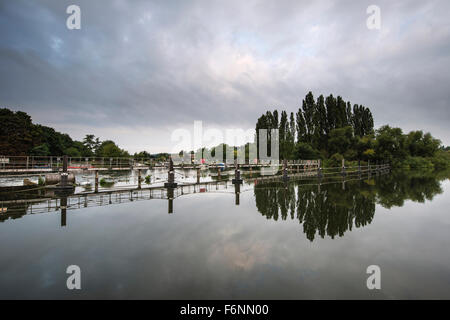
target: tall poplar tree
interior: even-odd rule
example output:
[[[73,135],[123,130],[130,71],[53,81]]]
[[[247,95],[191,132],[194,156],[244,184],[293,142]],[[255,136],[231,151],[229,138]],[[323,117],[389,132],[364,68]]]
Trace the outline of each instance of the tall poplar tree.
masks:
[[[302,106],[303,110],[303,115],[305,120],[306,128],[306,139],[308,143],[312,143],[312,137],[314,133],[314,124],[315,102],[314,97],[311,91],[306,96]]]

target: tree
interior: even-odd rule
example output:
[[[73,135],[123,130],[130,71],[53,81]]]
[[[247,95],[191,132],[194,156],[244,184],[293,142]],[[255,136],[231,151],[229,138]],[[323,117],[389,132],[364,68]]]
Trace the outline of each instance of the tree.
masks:
[[[334,129],[330,132],[329,147],[331,153],[338,153],[343,154],[353,147],[355,141],[353,135],[353,128],[349,126],[346,127]]]
[[[127,152],[119,148],[114,142],[110,140],[105,140],[107,141],[103,141],[98,149],[98,156],[103,157],[124,157],[129,156]]]
[[[312,137],[314,133],[315,125],[314,120],[314,116],[316,109],[315,101],[312,92],[309,92],[303,101],[302,105],[303,111],[303,115],[305,120],[306,128],[306,140],[308,143],[312,143]]]
[[[355,136],[356,142],[355,147],[357,154],[358,159],[367,160],[373,159],[375,156],[375,140],[373,135],[369,135],[367,136],[362,137],[358,136]],[[367,150],[371,150],[370,152]]]
[[[97,151],[101,143],[98,138],[94,138],[96,137],[92,134],[87,134],[83,140],[83,144],[90,154],[90,156],[92,156],[97,153]]]
[[[47,144],[45,143],[43,144],[42,144],[33,148],[30,153],[31,155],[40,156],[49,156],[50,154],[49,148]]]
[[[0,108],[0,154],[7,155],[28,155],[32,149],[38,145],[42,144],[39,140],[39,133],[33,125],[30,116],[24,112],[19,111],[15,112],[5,108]]]
[[[325,100],[325,104],[327,113],[327,122],[326,133],[328,136],[331,131],[332,130],[336,128],[336,121],[337,113],[336,100],[331,93]]]
[[[311,160],[319,159],[320,157],[320,153],[310,145],[306,143],[302,142],[298,142],[295,146],[294,152],[294,156],[296,159]]]
[[[65,149],[67,150],[63,153],[69,156],[70,157],[82,157],[82,154],[80,150],[75,147],[71,147],[67,149]]]
[[[19,111],[15,112],[5,108],[0,108],[0,154],[9,155],[45,155],[60,156],[66,154],[75,157],[86,157],[93,156],[97,151],[101,144],[100,140],[93,135],[86,135],[82,142],[73,140],[68,134],[61,133],[52,128],[32,123],[32,119],[27,113]],[[129,154],[122,150],[122,154]]]
[[[440,140],[433,138],[430,133],[423,134],[423,131],[411,131],[406,138],[406,145],[411,156],[429,157],[433,157],[439,149],[441,144]]]
[[[134,154],[134,158],[150,159],[151,158],[151,154],[149,152],[145,151],[142,151],[138,153],[137,152]]]
[[[346,103],[342,98],[341,96],[338,96],[336,102],[335,124],[335,128],[341,128],[347,126],[348,124],[346,113]]]
[[[314,144],[313,144],[315,148],[320,149],[325,149],[327,145],[327,141],[329,132],[327,132],[327,115],[326,111],[325,102],[323,95],[320,95],[317,100],[315,118]]]
[[[394,158],[397,159],[402,160],[406,158],[408,154],[406,147],[406,140],[400,128],[392,128],[387,125],[380,127],[376,132],[376,140],[375,149],[377,158],[380,159],[387,160],[391,162]]]

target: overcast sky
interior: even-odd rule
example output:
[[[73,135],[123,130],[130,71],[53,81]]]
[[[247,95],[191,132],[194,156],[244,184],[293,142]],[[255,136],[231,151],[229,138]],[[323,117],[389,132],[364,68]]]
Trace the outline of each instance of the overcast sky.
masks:
[[[450,1],[320,1],[252,1],[211,1],[39,0],[0,0],[0,106],[28,112],[35,122],[53,127],[78,139],[91,132],[102,139],[111,139],[129,151],[171,151],[171,133],[178,128],[193,129],[194,120],[202,120],[204,127],[253,129],[257,118],[266,110],[275,108],[297,111],[306,93],[341,95],[345,100],[371,107],[376,127],[386,124],[402,127],[405,131],[420,129],[429,131],[446,145],[450,145],[450,18]],[[66,7],[75,3],[81,7],[81,30],[69,30],[66,26]],[[373,3],[381,8],[381,30],[368,30],[366,8]]]

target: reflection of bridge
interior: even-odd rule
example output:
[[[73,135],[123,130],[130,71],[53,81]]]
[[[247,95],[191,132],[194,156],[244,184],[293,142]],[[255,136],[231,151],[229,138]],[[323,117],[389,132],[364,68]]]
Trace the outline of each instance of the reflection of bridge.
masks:
[[[242,187],[238,184],[233,185],[227,180],[223,181],[217,181],[194,184],[179,185],[175,188],[154,187],[142,188],[128,188],[87,193],[71,194],[58,194],[54,195],[50,193],[41,197],[26,199],[19,199],[0,201],[0,216],[15,218],[30,214],[47,213],[61,210],[62,216],[62,225],[65,225],[65,214],[67,210],[71,210],[127,203],[136,201],[156,199],[164,199],[169,201],[168,213],[173,213],[173,200],[181,196],[191,194],[211,192],[224,192],[236,195],[236,204],[239,204],[239,195]]]
[[[0,222],[10,218],[17,218],[27,214],[32,214],[52,212],[61,210],[61,225],[66,226],[66,210],[71,210],[126,203],[143,200],[160,199],[168,200],[168,212],[173,214],[173,200],[184,195],[210,192],[235,193],[235,204],[239,205],[240,193],[250,190],[247,186],[251,184],[256,185],[267,183],[279,182],[286,186],[288,181],[313,180],[309,185],[317,185],[319,189],[321,185],[332,183],[341,183],[344,190],[346,182],[368,178],[373,174],[383,174],[389,172],[389,166],[385,165],[381,166],[347,168],[342,171],[331,168],[322,172],[320,168],[316,171],[304,169],[300,172],[291,172],[295,169],[285,169],[283,175],[250,177],[245,179],[249,184],[243,186],[243,191],[239,183],[231,184],[228,179],[207,182],[186,184],[179,184],[174,188],[157,187],[135,188],[129,188],[74,194],[53,194],[53,191],[49,191],[41,197],[28,199],[19,199],[0,201]]]

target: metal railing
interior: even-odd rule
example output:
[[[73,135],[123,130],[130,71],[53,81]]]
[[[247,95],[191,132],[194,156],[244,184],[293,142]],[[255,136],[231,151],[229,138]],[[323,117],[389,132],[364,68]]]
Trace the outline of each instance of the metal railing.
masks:
[[[78,169],[80,170],[102,168],[107,169],[109,168],[122,169],[138,167],[148,167],[153,166],[157,163],[153,159],[143,158],[121,157],[68,157],[68,170],[74,170]],[[63,156],[0,156],[0,170],[32,170],[36,171],[40,170],[45,171],[57,171],[63,168]]]

